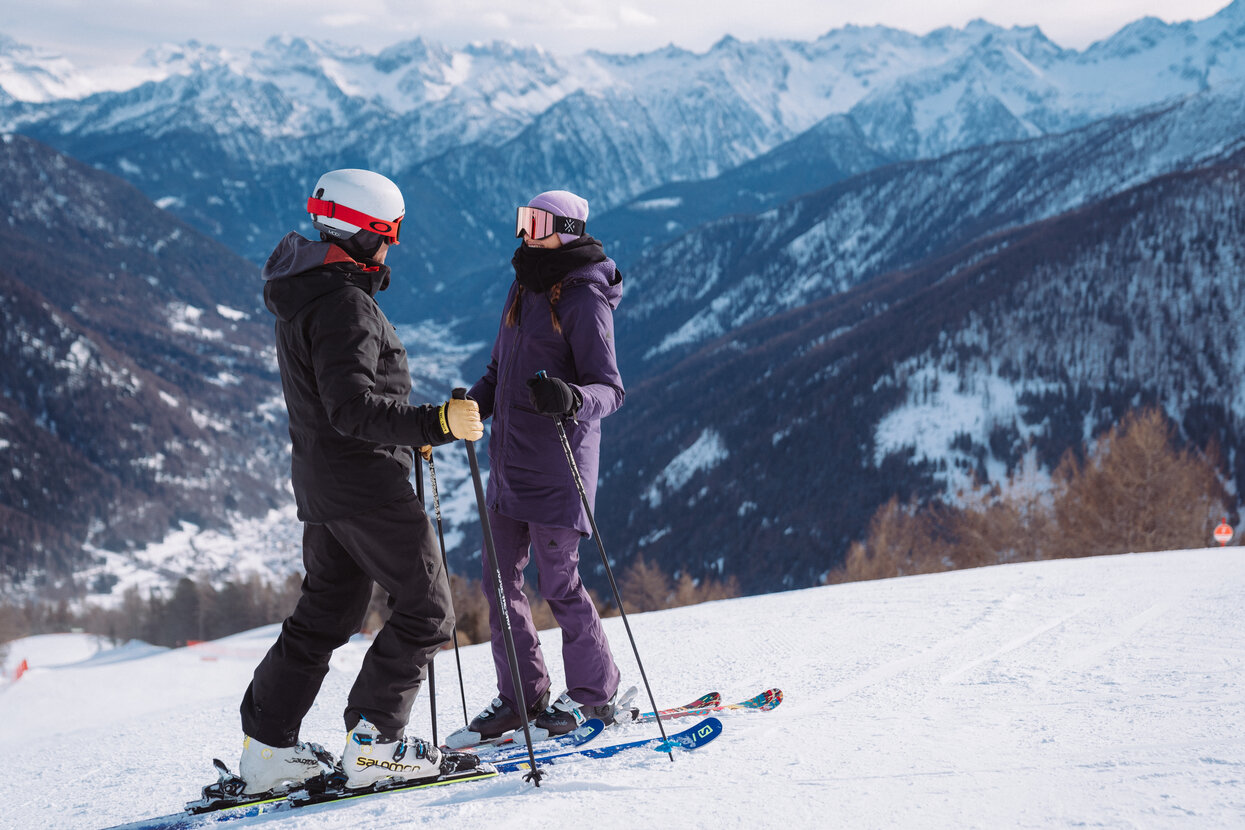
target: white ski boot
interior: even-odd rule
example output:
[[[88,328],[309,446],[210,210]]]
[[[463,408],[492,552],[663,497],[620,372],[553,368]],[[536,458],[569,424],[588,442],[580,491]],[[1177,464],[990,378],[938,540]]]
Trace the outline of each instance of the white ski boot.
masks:
[[[286,792],[323,773],[333,772],[332,756],[319,745],[301,742],[292,747],[280,748],[271,746],[245,735],[241,758],[239,762],[239,777],[246,783],[244,795],[253,795],[271,792],[275,794]]]
[[[395,740],[386,740],[375,726],[363,717],[348,734],[341,765],[346,775],[345,788],[350,789],[365,788],[382,782],[394,784],[439,776],[441,770],[441,752],[428,741],[400,737]]]

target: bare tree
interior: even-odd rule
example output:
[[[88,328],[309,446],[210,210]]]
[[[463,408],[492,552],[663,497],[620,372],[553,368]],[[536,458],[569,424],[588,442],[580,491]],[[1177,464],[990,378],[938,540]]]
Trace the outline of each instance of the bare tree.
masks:
[[[657,564],[648,562],[643,556],[637,556],[623,573],[619,582],[619,590],[627,612],[640,612],[656,610],[669,607],[672,591],[669,576]]]
[[[1215,521],[1223,514],[1224,489],[1213,464],[1204,454],[1176,447],[1174,427],[1160,411],[1152,409],[1129,414],[1100,440],[1093,454],[1083,464],[1069,451],[1055,472],[1057,487],[1054,509],[1056,528],[1055,555],[1070,557],[1200,547],[1209,543]]]

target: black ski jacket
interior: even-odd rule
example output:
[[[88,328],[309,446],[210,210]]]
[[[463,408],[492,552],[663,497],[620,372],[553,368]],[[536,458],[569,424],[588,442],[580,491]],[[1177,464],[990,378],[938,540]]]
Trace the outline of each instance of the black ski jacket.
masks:
[[[292,483],[300,520],[319,523],[362,513],[411,493],[412,446],[443,444],[453,440],[436,405],[410,405],[411,382],[405,348],[373,297],[389,284],[388,266],[355,262],[337,244],[309,241],[293,231],[281,240],[263,268],[265,305],[275,316],[276,346],[292,444]]]

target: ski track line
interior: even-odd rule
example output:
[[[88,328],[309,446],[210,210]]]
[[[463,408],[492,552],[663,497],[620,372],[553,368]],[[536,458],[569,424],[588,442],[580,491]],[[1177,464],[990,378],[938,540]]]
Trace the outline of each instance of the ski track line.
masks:
[[[1095,662],[1109,651],[1124,643],[1155,619],[1165,615],[1171,610],[1175,603],[1171,600],[1157,603],[1120,624],[1115,635],[1092,646],[1073,653],[1060,667],[1064,671],[1081,669]]]
[[[826,698],[831,701],[838,701],[878,683],[888,680],[911,668],[931,661],[961,641],[964,634],[960,633],[936,643],[922,652],[884,664],[875,668],[868,670],[851,681],[834,686],[827,691]]]
[[[970,636],[984,623],[997,616],[1005,601],[996,599],[992,601],[960,625],[955,633],[935,643],[923,651],[867,670],[853,680],[828,688],[826,695],[828,700],[837,701],[876,684],[890,679],[913,667],[932,661],[948,650],[962,644],[966,636]]]
[[[1031,642],[1052,630],[1057,628],[1081,614],[1084,609],[1078,610],[1043,625],[1018,638],[1006,643],[998,649],[980,658],[963,665],[959,668],[940,677],[940,683],[947,684],[955,681],[974,669],[986,663],[990,662]]]

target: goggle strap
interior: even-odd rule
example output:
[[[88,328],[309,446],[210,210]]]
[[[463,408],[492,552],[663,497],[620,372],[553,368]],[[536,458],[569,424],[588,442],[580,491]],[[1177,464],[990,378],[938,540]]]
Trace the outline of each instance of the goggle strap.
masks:
[[[307,212],[315,216],[339,219],[397,241],[400,226],[403,216],[393,221],[382,220],[340,204],[311,197],[307,201]]]
[[[554,215],[556,233],[566,233],[578,236],[583,235],[586,228],[586,224],[584,220],[566,217],[563,217]]]

